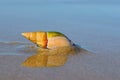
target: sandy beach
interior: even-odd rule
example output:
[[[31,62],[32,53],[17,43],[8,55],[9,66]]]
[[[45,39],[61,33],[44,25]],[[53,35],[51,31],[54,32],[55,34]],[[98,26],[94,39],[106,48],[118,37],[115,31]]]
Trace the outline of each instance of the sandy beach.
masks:
[[[88,3],[84,4],[75,2],[47,2],[49,3],[34,2],[33,4],[32,0],[30,3],[26,2],[6,2],[2,1],[4,2],[0,2],[0,80],[119,80],[120,78],[120,23],[120,7],[119,3],[103,3],[105,4],[99,3]],[[36,46],[21,36],[22,31],[23,32],[27,32],[28,31],[56,31],[61,32],[64,34],[71,40],[76,44],[82,47],[82,48],[79,54],[69,56],[68,59],[67,63],[63,66],[59,67],[39,68],[30,68],[21,66],[22,63],[27,57],[32,55],[36,53]]]
[[[75,55],[73,55],[69,57],[67,62],[64,66],[58,67],[40,68],[29,68],[21,66],[21,63],[29,56],[18,55],[14,56],[12,55],[8,55],[0,56],[0,80],[54,80],[52,79],[57,80],[91,80],[118,80],[120,78],[119,74],[119,70],[120,62],[116,60],[117,59],[112,56],[110,56],[110,55],[106,57],[105,55],[95,55],[95,54],[82,49],[80,53]]]

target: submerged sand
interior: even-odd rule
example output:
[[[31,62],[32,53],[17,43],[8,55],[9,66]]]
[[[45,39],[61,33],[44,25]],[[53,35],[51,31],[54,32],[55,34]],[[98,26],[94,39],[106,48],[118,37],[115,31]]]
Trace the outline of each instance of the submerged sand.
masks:
[[[112,56],[110,54],[109,56],[105,55],[98,55],[90,52],[83,49],[82,49],[80,53],[75,55],[69,56],[68,61],[64,66],[58,67],[40,68],[30,68],[21,66],[21,63],[29,56],[25,55],[1,55],[0,58],[0,80],[116,80],[120,79],[119,73],[120,73],[119,69],[120,65],[120,63],[118,60],[117,62],[118,58],[117,56],[116,59]]]

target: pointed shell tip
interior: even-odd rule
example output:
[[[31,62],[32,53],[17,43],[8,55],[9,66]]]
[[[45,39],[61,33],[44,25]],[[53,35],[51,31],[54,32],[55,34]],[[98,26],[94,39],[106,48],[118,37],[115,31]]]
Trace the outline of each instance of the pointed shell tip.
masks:
[[[25,36],[25,33],[21,33],[22,36]]]

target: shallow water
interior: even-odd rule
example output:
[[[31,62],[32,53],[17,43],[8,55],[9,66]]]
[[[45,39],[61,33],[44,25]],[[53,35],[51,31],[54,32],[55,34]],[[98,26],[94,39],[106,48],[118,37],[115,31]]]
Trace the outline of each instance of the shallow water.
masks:
[[[75,4],[69,3],[46,3],[42,4],[8,4],[0,5],[0,55],[19,55],[34,54],[36,49],[35,45],[31,43],[20,35],[22,32],[31,31],[58,31],[63,33],[67,36],[74,42],[79,45],[83,48],[87,50],[80,52],[82,55],[80,56],[79,54],[70,58],[65,66],[61,68],[53,69],[43,70],[43,75],[51,73],[50,74],[46,79],[47,79],[53,77],[57,79],[64,79],[73,80],[73,79],[77,80],[81,79],[79,73],[80,75],[81,73],[85,80],[117,80],[119,79],[120,69],[119,70],[120,65],[120,61],[119,63],[120,57],[120,35],[119,37],[120,31],[120,9],[120,5],[116,4],[79,4],[73,3]],[[61,72],[61,70],[66,70],[67,72],[67,76],[65,71]],[[84,53],[89,53],[90,55],[86,54]],[[60,72],[59,71],[62,73],[57,73],[55,72]],[[61,78],[59,77],[62,76]]]

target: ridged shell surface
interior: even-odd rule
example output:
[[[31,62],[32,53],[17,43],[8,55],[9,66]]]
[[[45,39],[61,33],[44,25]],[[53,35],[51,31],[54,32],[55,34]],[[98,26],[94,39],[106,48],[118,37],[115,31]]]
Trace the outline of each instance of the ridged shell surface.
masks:
[[[28,32],[22,33],[23,36],[32,42],[36,44],[40,47],[45,48],[50,48],[48,49],[59,47],[67,46],[71,46],[72,44],[68,38],[63,34],[59,32],[52,31],[46,32],[42,31],[39,31],[35,32]]]

